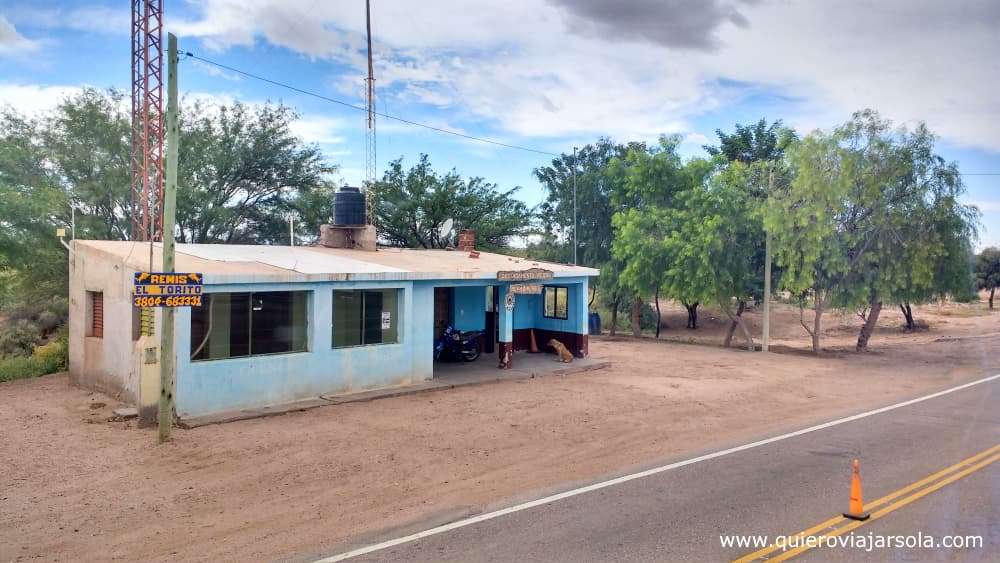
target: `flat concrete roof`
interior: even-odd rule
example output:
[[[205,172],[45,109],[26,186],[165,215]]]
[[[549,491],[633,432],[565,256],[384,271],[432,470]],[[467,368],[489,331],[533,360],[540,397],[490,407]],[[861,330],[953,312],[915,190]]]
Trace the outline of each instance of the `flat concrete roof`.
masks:
[[[176,271],[203,273],[207,284],[312,281],[350,281],[492,279],[496,278],[497,272],[539,268],[552,271],[554,278],[598,276],[598,269],[532,260],[482,251],[477,258],[471,258],[469,253],[455,250],[437,250],[382,248],[375,252],[314,246],[225,245],[220,244],[176,244]],[[113,261],[120,261],[128,270],[148,271],[150,262],[150,243],[122,241],[83,240],[72,240],[73,252],[102,254]],[[153,243],[153,271],[160,271],[162,244]]]

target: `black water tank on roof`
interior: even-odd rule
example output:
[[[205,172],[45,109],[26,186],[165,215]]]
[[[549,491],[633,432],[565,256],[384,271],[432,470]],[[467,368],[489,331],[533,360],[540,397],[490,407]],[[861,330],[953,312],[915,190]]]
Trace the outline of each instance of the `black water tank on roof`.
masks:
[[[366,211],[365,198],[359,188],[344,186],[337,191],[334,196],[333,209],[333,224],[340,226],[363,226],[367,223],[366,218]]]

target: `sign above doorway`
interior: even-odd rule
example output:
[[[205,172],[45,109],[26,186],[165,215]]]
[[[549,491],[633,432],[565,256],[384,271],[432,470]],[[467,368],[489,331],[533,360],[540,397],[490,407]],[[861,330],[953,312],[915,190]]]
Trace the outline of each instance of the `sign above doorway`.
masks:
[[[554,272],[540,268],[531,268],[526,270],[506,271],[498,271],[497,276],[497,281],[522,281],[551,280]]]
[[[510,293],[514,294],[537,295],[542,293],[542,285],[535,283],[525,283],[523,284],[514,284],[509,287]]]

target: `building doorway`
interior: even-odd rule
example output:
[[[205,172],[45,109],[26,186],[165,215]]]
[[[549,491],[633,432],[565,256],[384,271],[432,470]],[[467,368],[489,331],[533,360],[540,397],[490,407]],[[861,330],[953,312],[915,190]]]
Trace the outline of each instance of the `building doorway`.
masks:
[[[453,288],[447,287],[435,287],[434,292],[434,339],[438,340],[446,327],[452,324],[451,316],[453,299]]]

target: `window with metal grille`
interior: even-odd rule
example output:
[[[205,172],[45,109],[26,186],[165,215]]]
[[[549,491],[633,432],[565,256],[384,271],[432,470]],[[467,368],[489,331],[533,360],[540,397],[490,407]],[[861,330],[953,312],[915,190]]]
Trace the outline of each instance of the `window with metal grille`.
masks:
[[[103,327],[104,323],[103,314],[103,292],[87,291],[87,305],[88,331],[87,336],[101,338],[103,337]]]

